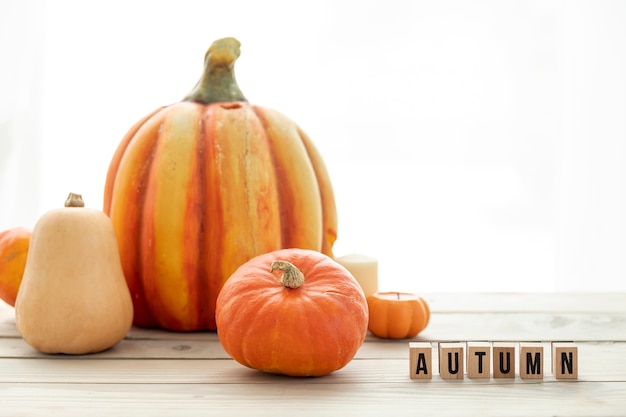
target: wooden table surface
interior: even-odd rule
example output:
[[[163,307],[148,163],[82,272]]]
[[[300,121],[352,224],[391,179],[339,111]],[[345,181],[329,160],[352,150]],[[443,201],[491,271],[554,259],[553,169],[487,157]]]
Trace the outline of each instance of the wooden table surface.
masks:
[[[550,341],[575,341],[579,351],[579,375],[576,381],[555,380],[550,371],[550,355],[546,353],[545,376],[542,380],[522,380],[517,374],[514,380],[444,380],[436,373],[429,382],[409,379],[409,340],[383,340],[370,335],[352,362],[335,373],[319,378],[295,378],[266,374],[238,365],[224,352],[215,333],[179,333],[133,328],[121,343],[106,352],[84,356],[46,355],[36,352],[23,341],[15,327],[13,309],[0,301],[0,416],[214,416],[288,415],[389,416],[401,415],[422,416],[626,416],[626,293],[510,294],[429,294],[425,295],[433,311],[430,325],[414,341],[463,341],[542,341],[548,349]],[[437,366],[436,350],[432,358]]]

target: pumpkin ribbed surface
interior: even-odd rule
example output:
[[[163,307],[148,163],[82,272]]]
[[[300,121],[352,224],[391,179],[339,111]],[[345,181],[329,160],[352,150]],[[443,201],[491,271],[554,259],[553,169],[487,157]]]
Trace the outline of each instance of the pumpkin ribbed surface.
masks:
[[[280,248],[299,247],[330,253],[336,234],[335,203],[326,168],[308,136],[295,124],[278,112],[246,103],[217,103],[206,105],[190,102],[181,102],[159,110],[138,123],[122,141],[112,161],[107,178],[104,210],[112,219],[119,241],[123,267],[134,300],[136,324],[178,330],[215,329],[214,313],[216,297],[223,283],[238,266],[254,256]]]
[[[320,155],[307,135],[292,121],[277,111],[249,104],[237,86],[234,75],[234,62],[240,54],[239,43],[234,37],[214,41],[205,57],[205,69],[199,82],[182,102],[158,109],[135,124],[121,142],[110,164],[105,187],[104,210],[111,218],[118,238],[123,268],[133,298],[136,325],[155,326],[173,330],[215,330],[215,301],[224,281],[242,264],[254,256],[281,248],[296,247],[320,251],[331,256],[337,228],[335,201],[328,173]]]
[[[19,227],[15,227],[0,232],[0,299],[4,301],[10,306],[14,306],[17,295],[23,276],[32,233],[30,229]]]
[[[428,303],[421,297],[414,294],[391,292],[381,292],[370,295],[367,299],[368,306],[370,313],[368,328],[373,334],[381,338],[400,339],[414,337],[426,328],[430,320],[430,309]]]
[[[368,309],[364,294],[358,283],[346,269],[325,255],[311,251],[296,249],[284,249],[256,257],[240,267],[228,280],[218,298],[216,316],[220,341],[225,351],[241,364],[261,371],[296,376],[322,376],[342,368],[351,361],[363,342],[367,333]],[[301,271],[305,282],[294,288],[289,288],[280,280],[276,271],[272,272],[272,264],[286,261]]]

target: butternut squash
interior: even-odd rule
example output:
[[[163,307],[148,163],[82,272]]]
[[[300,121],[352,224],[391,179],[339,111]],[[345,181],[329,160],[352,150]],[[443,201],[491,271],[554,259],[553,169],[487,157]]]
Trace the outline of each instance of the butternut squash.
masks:
[[[112,347],[124,338],[132,324],[133,312],[131,297],[122,270],[116,236],[110,219],[101,211],[85,208],[80,195],[70,194],[65,207],[49,211],[40,218],[33,230],[24,274],[15,304],[16,325],[24,340],[35,349],[45,353],[85,354],[101,351]]]

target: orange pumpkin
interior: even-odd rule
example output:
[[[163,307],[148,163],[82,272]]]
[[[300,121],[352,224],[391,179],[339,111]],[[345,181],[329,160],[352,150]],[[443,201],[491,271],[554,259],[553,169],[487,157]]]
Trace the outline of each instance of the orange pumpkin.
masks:
[[[368,313],[366,299],[358,283],[345,268],[330,258],[316,251],[296,249],[284,249],[255,257],[240,267],[227,281],[218,297],[216,315],[218,336],[226,352],[241,364],[262,371],[293,376],[322,376],[341,368],[351,361],[364,340],[367,332]]]
[[[14,306],[19,288],[23,277],[32,232],[28,229],[20,227],[16,227],[0,232],[0,298],[11,306]]]
[[[224,282],[242,264],[254,256],[281,248],[300,247],[331,255],[337,227],[335,201],[327,170],[312,141],[295,123],[276,111],[249,104],[237,86],[234,75],[234,63],[240,53],[238,40],[226,38],[214,42],[205,56],[205,71],[199,83],[182,102],[158,109],[132,127],[120,144],[109,167],[104,194],[104,211],[111,217],[119,242],[123,268],[134,302],[136,325],[147,327],[156,326],[172,330],[215,330],[215,301]]]
[[[399,339],[415,337],[420,332],[426,328],[430,319],[430,310],[426,301],[422,298],[413,294],[393,292],[380,292],[370,295],[367,300],[370,315],[369,318],[368,329],[375,335],[381,338]]]

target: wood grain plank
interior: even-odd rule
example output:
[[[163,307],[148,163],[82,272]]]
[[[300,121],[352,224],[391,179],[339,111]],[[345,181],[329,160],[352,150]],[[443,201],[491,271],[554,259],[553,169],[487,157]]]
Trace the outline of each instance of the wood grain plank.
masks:
[[[498,293],[474,294],[469,293],[459,294],[427,294],[433,313],[431,322],[428,327],[416,340],[438,340],[442,341],[473,340],[615,340],[626,341],[626,293],[574,293],[502,294]],[[214,334],[205,332],[189,333],[166,332],[158,329],[145,329],[133,327],[128,334],[127,339],[167,340],[204,340]],[[0,301],[0,337],[20,337],[15,325],[13,308]],[[375,338],[371,334],[368,339]]]
[[[574,292],[500,293],[496,292],[478,293],[454,293],[428,293],[423,295],[435,312],[440,313],[480,312],[525,313],[626,313],[626,292]]]
[[[30,347],[22,338],[10,338],[2,339],[0,343],[0,358],[14,358],[56,360],[61,358],[88,359],[218,359],[229,359],[230,357],[223,349],[217,337],[208,337],[204,340],[124,340],[111,349],[99,353],[70,357],[62,355],[52,355],[41,353]],[[388,340],[372,339],[363,344],[356,354],[356,358],[365,359],[397,359],[406,357],[406,350],[409,342],[404,340]]]
[[[230,359],[141,359],[95,358],[87,356],[75,357],[60,355],[44,359],[0,358],[0,383],[44,383],[48,384],[65,383],[131,383],[142,384],[163,382],[186,384],[194,383],[217,384],[251,383],[258,384],[273,384],[288,380],[294,383],[302,383],[303,379],[285,377],[267,374],[247,368]],[[411,381],[409,377],[409,352],[408,345],[401,347],[397,345],[387,352],[393,358],[375,359],[358,356],[344,368],[326,377],[309,379],[310,383],[378,383],[382,382],[407,383]],[[579,381],[626,381],[626,343],[579,343]],[[433,369],[437,369],[438,358],[433,354]],[[547,355],[544,369],[550,369],[551,363]],[[547,371],[545,380],[549,380],[553,377]],[[517,376],[516,383],[526,383]],[[501,383],[501,381],[491,379],[490,383]],[[371,346],[373,350],[379,352],[378,347]]]
[[[284,415],[315,416],[323,415],[396,416],[406,415],[435,417],[460,416],[522,416],[545,417],[558,415],[577,416],[623,416],[626,409],[626,382],[600,384],[588,382],[566,383],[519,384],[512,390],[510,384],[468,384],[464,382],[437,384],[418,382],[412,384],[392,383],[365,384],[307,383],[293,384],[290,380],[278,383],[261,385],[249,384],[227,384],[217,385],[195,384],[171,384],[129,385],[57,384],[53,385],[23,384],[0,385],[0,416],[99,416],[124,415],[177,416],[271,416]]]
[[[571,292],[503,293],[494,292],[478,293],[465,292],[461,293],[448,292],[450,293],[429,293],[421,294],[428,302],[432,312],[439,313],[462,312],[498,312],[521,313],[546,313],[550,312],[569,313],[626,313],[626,292]],[[7,320],[11,321],[14,316],[14,309],[0,300],[0,324]]]
[[[428,327],[412,341],[530,341],[626,341],[626,313],[461,313],[433,313]],[[194,341],[217,340],[216,332],[179,333],[153,329],[144,329],[133,327],[127,336],[126,340],[151,340]],[[19,334],[15,328],[14,322],[0,323],[0,338],[20,338]],[[368,334],[367,341],[378,340],[375,336]]]
[[[415,338],[403,340],[390,340],[380,339],[370,334],[356,357],[389,357],[390,352],[398,350],[404,354],[405,346],[412,341],[428,341],[432,342],[451,341],[544,341],[574,341],[579,343],[589,341],[607,341],[626,342],[626,315],[606,314],[601,315],[589,314],[473,314],[433,314],[432,320],[427,329]],[[150,358],[154,359],[183,358],[195,359],[210,358],[228,358],[220,344],[217,334],[213,332],[187,333],[177,333],[158,330],[134,329],[126,338],[112,349],[91,356],[95,358]],[[13,357],[32,358],[50,357],[36,351],[26,344],[18,334],[8,336],[0,336],[0,357],[9,358]]]
[[[114,358],[124,359],[229,359],[229,355],[224,351],[217,337],[211,337],[210,340],[169,340],[165,339],[155,340],[133,340],[125,339],[110,349],[99,353],[75,356],[77,358],[108,359]],[[7,338],[0,341],[0,358],[25,358],[55,360],[59,358],[68,357],[61,355],[53,355],[41,353],[32,348],[22,338]]]
[[[512,380],[443,380],[437,374],[429,381],[410,380],[408,340],[395,341],[380,339],[369,335],[353,361],[341,370],[322,378],[295,378],[266,374],[238,365],[224,352],[215,333],[176,333],[159,330],[133,328],[120,344],[105,352],[86,356],[42,355],[26,345],[15,328],[13,309],[0,305],[0,416],[92,416],[128,415],[132,412],[153,416],[256,415],[296,414],[305,416],[332,413],[339,415],[516,416],[520,415],[547,416],[555,415],[586,416],[623,415],[626,407],[626,298],[624,294],[434,294],[429,300],[434,313],[430,326],[415,340],[440,341],[486,340],[491,341],[539,341],[576,340],[579,350],[579,380],[565,382],[555,380],[550,371],[550,357],[546,357],[546,377],[542,380],[522,380],[518,375]],[[433,368],[437,369],[438,357],[433,355]]]
[[[626,314],[622,313],[475,313],[438,313],[431,316],[431,321],[426,329],[415,339],[422,340],[451,341],[561,341],[565,340],[574,341],[626,341]]]

